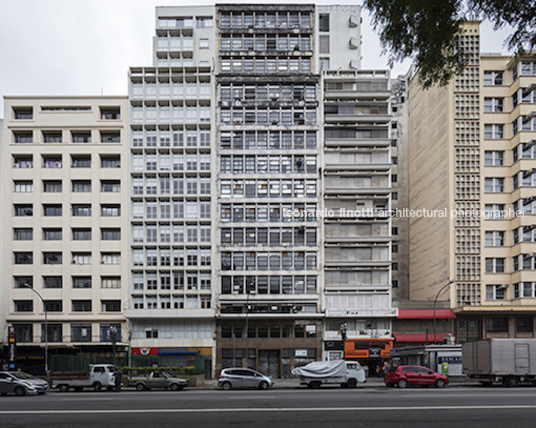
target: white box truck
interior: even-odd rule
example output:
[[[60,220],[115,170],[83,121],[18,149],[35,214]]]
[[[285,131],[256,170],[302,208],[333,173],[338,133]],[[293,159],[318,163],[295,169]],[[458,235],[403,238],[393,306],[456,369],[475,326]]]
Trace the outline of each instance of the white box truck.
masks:
[[[116,368],[112,365],[106,364],[96,364],[94,365],[90,365],[90,370],[86,372],[67,372],[57,371],[49,373],[52,381],[52,387],[58,389],[62,392],[67,392],[71,387],[76,391],[80,391],[88,387],[92,388],[96,391],[100,391],[104,388],[111,390],[115,384],[113,374]]]
[[[300,378],[300,385],[306,385],[310,388],[319,388],[324,384],[339,384],[343,387],[355,388],[358,383],[365,383],[366,379],[365,372],[358,362],[353,361],[336,360],[332,361],[316,361],[302,367],[292,369],[293,375]]]
[[[494,383],[500,383],[504,385],[513,387],[525,382],[536,383],[536,339],[491,339],[465,343],[462,347],[462,361],[463,371],[469,378],[479,382],[483,385],[490,385]]]

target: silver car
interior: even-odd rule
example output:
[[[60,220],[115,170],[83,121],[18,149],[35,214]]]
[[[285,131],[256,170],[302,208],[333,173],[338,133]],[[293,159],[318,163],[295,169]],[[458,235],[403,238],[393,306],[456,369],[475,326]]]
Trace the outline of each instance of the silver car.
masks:
[[[22,372],[8,372],[4,371],[0,373],[0,395],[6,395],[9,393],[13,393],[18,396],[21,396],[35,393],[40,395],[46,393],[50,387],[47,382],[28,373]]]
[[[255,388],[265,390],[273,386],[274,383],[271,378],[259,372],[246,368],[226,368],[221,371],[218,381],[218,386],[225,390],[244,388]]]

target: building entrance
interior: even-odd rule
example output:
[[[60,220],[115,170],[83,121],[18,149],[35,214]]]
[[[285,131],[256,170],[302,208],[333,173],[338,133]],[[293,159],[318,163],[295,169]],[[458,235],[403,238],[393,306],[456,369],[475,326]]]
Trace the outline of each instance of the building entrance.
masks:
[[[279,354],[279,350],[259,350],[259,371],[273,378],[279,378],[279,360],[280,362]]]

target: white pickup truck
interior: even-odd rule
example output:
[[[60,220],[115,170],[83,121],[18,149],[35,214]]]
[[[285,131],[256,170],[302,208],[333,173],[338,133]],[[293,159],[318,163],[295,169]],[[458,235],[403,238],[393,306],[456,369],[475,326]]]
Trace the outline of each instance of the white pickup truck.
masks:
[[[365,372],[358,362],[339,360],[333,361],[319,361],[313,362],[303,367],[293,368],[292,372],[294,376],[300,377],[300,385],[306,385],[310,388],[320,388],[322,384],[339,384],[343,387],[355,388],[357,384],[366,382]]]
[[[57,371],[49,373],[52,381],[52,387],[58,389],[62,392],[67,392],[71,387],[76,391],[80,391],[84,388],[91,387],[96,391],[100,391],[104,388],[111,390],[115,384],[113,374],[116,368],[112,365],[106,364],[96,364],[94,365],[90,365],[90,370],[87,372],[69,372]]]

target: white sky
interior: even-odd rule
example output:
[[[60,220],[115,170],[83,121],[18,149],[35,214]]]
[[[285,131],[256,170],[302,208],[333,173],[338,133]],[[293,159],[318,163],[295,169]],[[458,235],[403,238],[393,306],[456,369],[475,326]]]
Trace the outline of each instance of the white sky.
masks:
[[[236,3],[240,1],[185,0],[0,0],[0,96],[9,95],[100,95],[127,95],[127,74],[129,66],[149,66],[152,62],[152,38],[154,34],[155,6],[226,3]],[[370,69],[387,68],[387,57],[380,55],[381,49],[377,36],[371,28],[370,17],[363,11],[363,26],[362,67]],[[494,33],[491,27],[484,23],[481,28],[482,52],[507,52],[502,46],[507,32]],[[246,3],[312,3],[312,1],[294,0],[272,0],[268,1],[250,1]],[[409,63],[394,65],[392,76],[406,73]],[[344,0],[318,0],[318,4],[355,4],[359,2]],[[3,117],[3,100],[0,104],[0,118]]]

